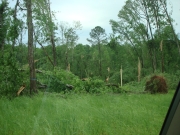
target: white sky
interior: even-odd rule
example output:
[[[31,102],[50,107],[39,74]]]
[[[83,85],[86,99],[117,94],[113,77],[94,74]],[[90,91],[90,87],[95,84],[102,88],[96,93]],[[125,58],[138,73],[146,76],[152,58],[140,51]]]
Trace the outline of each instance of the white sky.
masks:
[[[82,30],[80,31],[78,31],[79,39],[78,43],[88,44],[87,40],[85,39],[90,38],[89,34],[91,30],[92,29],[97,26],[100,26],[105,29],[105,30],[107,34],[112,33],[110,24],[109,23],[110,19],[118,20],[117,19],[117,15],[119,11],[125,3],[125,0],[66,0],[57,2],[57,0],[51,0],[52,4],[51,3],[52,10],[59,11],[56,15],[56,18],[60,21],[65,21],[71,23],[74,21],[80,21],[80,22],[82,25]]]
[[[79,38],[80,38],[78,42],[84,44],[88,44],[87,40],[85,39],[90,38],[89,34],[91,30],[92,29],[96,26],[100,26],[105,29],[106,33],[107,34],[112,33],[110,24],[109,23],[110,19],[116,20],[117,22],[118,18],[118,16],[117,18],[118,13],[124,5],[126,0],[50,0],[51,2],[51,10],[57,12],[56,14],[56,18],[60,23],[60,21],[64,21],[70,23],[70,24],[74,21],[79,21],[82,25],[82,30],[78,32]],[[172,18],[175,19],[175,23],[179,24],[175,27],[176,33],[180,33],[180,0],[167,0],[168,2],[168,6],[169,12],[171,9],[170,4],[172,4],[173,10]],[[10,3],[12,6],[11,2]]]

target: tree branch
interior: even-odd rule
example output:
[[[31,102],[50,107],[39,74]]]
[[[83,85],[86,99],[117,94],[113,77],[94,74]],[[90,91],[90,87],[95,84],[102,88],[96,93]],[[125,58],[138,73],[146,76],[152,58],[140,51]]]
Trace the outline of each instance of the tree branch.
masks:
[[[46,55],[53,66],[54,67],[55,66],[51,59],[50,58],[47,52],[46,52],[44,47],[37,38],[36,34],[35,36],[35,31],[34,33],[35,39],[42,48],[45,54]]]

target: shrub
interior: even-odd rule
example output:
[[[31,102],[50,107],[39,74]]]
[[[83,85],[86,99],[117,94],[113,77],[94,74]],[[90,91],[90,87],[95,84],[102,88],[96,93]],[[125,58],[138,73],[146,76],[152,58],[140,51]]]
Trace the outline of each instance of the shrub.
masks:
[[[146,82],[145,91],[150,91],[152,93],[167,93],[168,92],[166,80],[161,76],[160,76],[155,75],[151,77],[150,80]]]
[[[164,75],[167,81],[168,89],[176,90],[177,85],[178,85],[180,74],[180,70],[178,70],[172,74],[164,73]]]
[[[86,92],[91,93],[101,93],[103,90],[102,91],[103,87],[105,90],[105,86],[104,81],[97,79],[93,79],[92,78],[88,79],[88,80],[83,82],[84,88]]]

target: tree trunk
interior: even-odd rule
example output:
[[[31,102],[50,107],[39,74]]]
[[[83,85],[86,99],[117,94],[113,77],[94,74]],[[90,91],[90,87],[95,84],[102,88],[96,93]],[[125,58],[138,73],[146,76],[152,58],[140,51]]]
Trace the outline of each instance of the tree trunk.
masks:
[[[176,42],[179,54],[180,56],[180,48],[179,41],[175,33],[175,31],[173,25],[171,21],[171,19],[169,15],[166,7],[164,3],[161,1],[163,3],[163,7],[165,12],[168,19],[167,19],[170,24],[173,34],[174,38]]]
[[[99,57],[99,75],[101,78],[102,74],[102,67],[101,54],[101,45],[99,40],[98,43],[99,41],[98,45]]]
[[[56,54],[56,50],[54,38],[54,34],[52,34],[51,37],[52,48],[53,54],[53,58],[54,66],[57,66]]]
[[[17,25],[17,7],[19,3],[19,0],[17,0],[16,3],[13,16],[13,24],[14,22],[13,33],[14,31],[13,35],[12,48],[14,52],[15,42],[16,44],[16,39],[18,36],[18,32],[17,28],[18,30]]]
[[[4,14],[6,10],[7,4],[7,2],[6,1],[2,1],[2,3],[0,5],[0,51],[1,51],[0,55],[1,53],[0,57],[3,56],[4,47],[6,34],[7,29],[4,23],[5,23],[5,18]]]
[[[50,32],[51,36],[50,34],[50,39],[52,46],[53,58],[54,66],[57,66],[56,51],[55,42],[54,35],[53,26],[54,25],[50,26]],[[48,0],[49,11],[50,23],[52,24],[53,23],[52,20],[51,11],[50,4],[50,0]]]
[[[31,5],[32,7],[31,0],[26,0],[27,12],[27,17],[28,33],[28,56],[30,71],[30,94],[35,93],[33,92],[37,92],[36,87],[36,79],[35,72],[34,59],[33,44],[33,29],[32,16],[32,12]]]
[[[146,19],[147,21],[147,26],[148,26],[150,31],[151,39],[154,45],[154,39],[152,31],[152,28],[150,22],[150,17],[147,10],[148,10],[148,8],[147,4],[145,0],[142,0],[142,5],[144,6]],[[153,49],[149,51],[151,51],[150,57],[151,56],[152,63],[153,73],[156,71],[156,55],[154,49],[155,48],[150,47]]]

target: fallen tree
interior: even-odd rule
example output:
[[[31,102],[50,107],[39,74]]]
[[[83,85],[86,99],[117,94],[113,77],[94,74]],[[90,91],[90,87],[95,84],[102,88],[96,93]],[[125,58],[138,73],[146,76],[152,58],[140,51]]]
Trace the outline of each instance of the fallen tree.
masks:
[[[17,94],[17,96],[19,96],[21,92],[25,89],[25,85],[22,85],[18,91]]]

